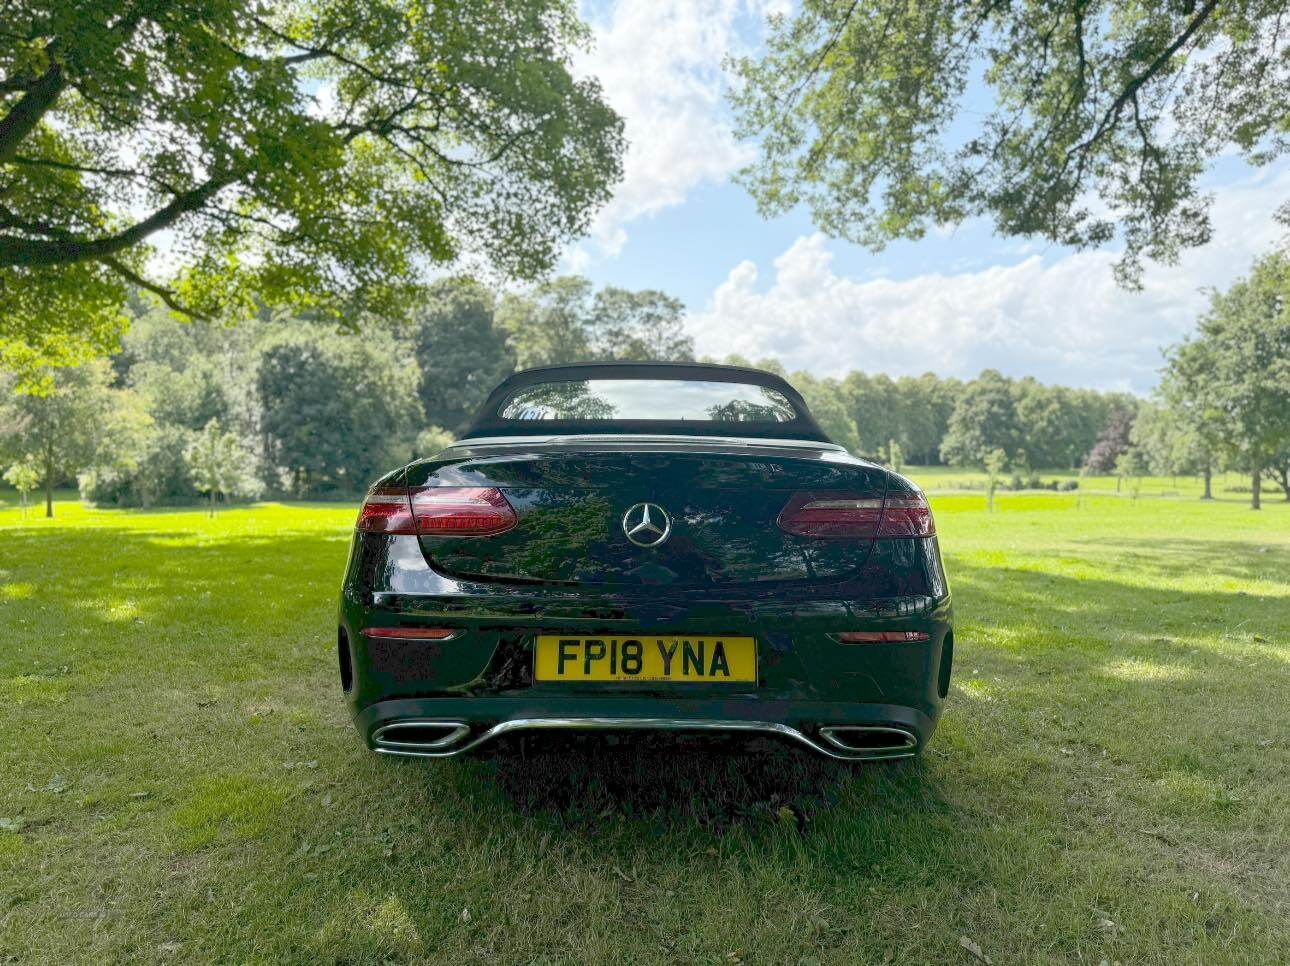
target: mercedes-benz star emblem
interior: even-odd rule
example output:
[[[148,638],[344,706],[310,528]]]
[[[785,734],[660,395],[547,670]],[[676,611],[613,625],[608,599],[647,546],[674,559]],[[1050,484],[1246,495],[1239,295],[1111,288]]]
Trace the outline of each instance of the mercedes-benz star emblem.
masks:
[[[636,546],[647,548],[659,546],[668,539],[672,528],[672,522],[666,511],[657,504],[645,502],[630,506],[622,518],[622,528],[628,540]]]

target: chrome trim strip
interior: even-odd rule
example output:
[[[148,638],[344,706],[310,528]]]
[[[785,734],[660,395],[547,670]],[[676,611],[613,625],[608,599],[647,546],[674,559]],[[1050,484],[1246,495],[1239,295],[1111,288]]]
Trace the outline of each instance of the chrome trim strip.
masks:
[[[468,735],[472,729],[465,722],[422,719],[403,719],[388,723],[378,728],[373,732],[372,739],[377,751],[389,754],[418,754],[417,749],[441,749],[453,744]],[[382,737],[390,731],[406,727],[441,727],[451,729],[447,735],[427,742],[413,742],[388,739]]]
[[[902,728],[882,726],[856,725],[822,726],[819,734],[836,747],[852,753],[864,752],[878,758],[893,757],[907,757],[917,749],[917,739],[913,734]],[[899,736],[901,742],[885,747],[860,749],[846,743],[843,736],[845,732],[883,733]]]
[[[835,749],[819,742],[798,729],[783,723],[760,721],[659,718],[558,717],[554,718],[518,718],[500,722],[468,742],[449,748],[446,741],[436,741],[433,745],[411,746],[401,742],[397,748],[388,743],[373,749],[382,754],[410,757],[437,758],[451,757],[476,748],[510,733],[534,730],[653,730],[739,732],[777,735],[799,743],[820,754],[842,761],[860,761],[911,757],[916,753],[917,743],[912,734],[902,729],[886,729],[902,735],[909,743],[902,749],[877,749],[873,751],[850,749],[834,741]],[[398,724],[450,724],[445,722],[407,720],[386,725],[374,732],[374,736]]]
[[[703,435],[625,433],[607,434],[588,433],[576,434],[483,437],[459,439],[444,450],[460,448],[528,443],[557,445],[593,442],[634,444],[643,443],[702,442],[736,446],[763,448],[797,448],[846,452],[845,447],[831,443],[813,440]]]

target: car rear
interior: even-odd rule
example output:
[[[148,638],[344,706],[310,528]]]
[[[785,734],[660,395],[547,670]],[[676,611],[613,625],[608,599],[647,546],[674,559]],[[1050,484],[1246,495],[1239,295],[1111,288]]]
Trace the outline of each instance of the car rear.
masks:
[[[342,680],[358,727],[370,746],[381,753],[435,757],[456,754],[518,731],[634,729],[771,734],[841,759],[900,757],[915,753],[931,735],[948,687],[953,645],[950,602],[930,510],[921,492],[905,478],[835,447],[805,418],[805,404],[781,381],[768,381],[794,416],[765,426],[764,413],[674,433],[583,418],[596,431],[554,432],[540,418],[522,420],[548,432],[514,432],[516,419],[472,436],[431,459],[416,461],[376,483],[360,511],[342,594],[338,642]],[[520,382],[485,405],[483,427],[504,402]],[[645,379],[658,371],[639,367],[621,378]],[[744,370],[721,371],[725,379],[752,379]]]

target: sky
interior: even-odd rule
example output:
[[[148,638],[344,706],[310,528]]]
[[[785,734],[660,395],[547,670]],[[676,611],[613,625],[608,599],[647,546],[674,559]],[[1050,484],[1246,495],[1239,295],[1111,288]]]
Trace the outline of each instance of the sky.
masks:
[[[1178,266],[1148,265],[1142,292],[1121,291],[1111,275],[1116,249],[1077,252],[1040,242],[998,237],[980,219],[876,252],[818,234],[804,210],[766,221],[730,175],[753,157],[754,147],[734,139],[722,63],[727,54],[758,50],[767,12],[787,10],[787,0],[604,0],[582,6],[594,33],[594,47],[577,58],[576,71],[599,77],[609,103],[625,118],[628,143],[623,181],[586,238],[566,250],[559,269],[585,275],[599,285],[662,289],[686,302],[688,326],[700,355],[776,356],[790,368],[834,377],[852,369],[900,375],[929,371],[965,379],[988,367],[1046,382],[1145,393],[1156,383],[1163,348],[1189,333],[1206,302],[1205,287],[1225,287],[1285,234],[1271,213],[1290,196],[1290,161],[1255,170],[1234,156],[1218,160],[1204,184],[1214,195],[1212,242],[1186,254]]]

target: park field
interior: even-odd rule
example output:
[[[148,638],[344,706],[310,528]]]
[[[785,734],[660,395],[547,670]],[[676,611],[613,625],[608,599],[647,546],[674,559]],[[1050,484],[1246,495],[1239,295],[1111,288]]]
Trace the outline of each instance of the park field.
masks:
[[[1237,493],[1207,504],[1186,496],[1137,499],[1070,493],[1002,493],[992,514],[981,496],[912,473],[930,489],[955,597],[957,663],[940,731],[918,761],[847,767],[780,749],[730,757],[702,747],[677,757],[655,742],[436,763],[380,759],[363,749],[341,702],[335,664],[335,602],[355,508],[334,504],[267,504],[221,511],[97,511],[63,500],[51,522],[0,504],[0,963],[207,962],[767,963],[954,962],[1283,963],[1290,933],[1290,508],[1274,491],[1256,514]]]

